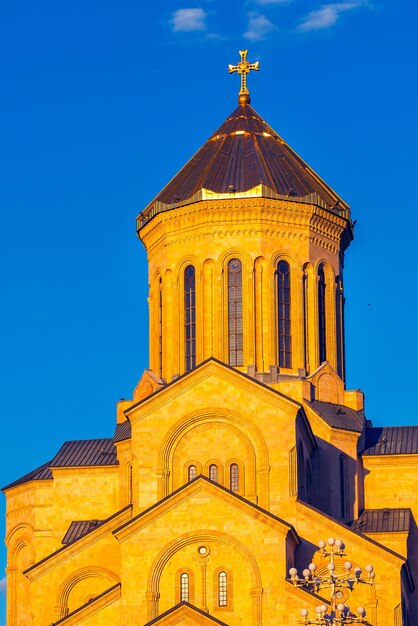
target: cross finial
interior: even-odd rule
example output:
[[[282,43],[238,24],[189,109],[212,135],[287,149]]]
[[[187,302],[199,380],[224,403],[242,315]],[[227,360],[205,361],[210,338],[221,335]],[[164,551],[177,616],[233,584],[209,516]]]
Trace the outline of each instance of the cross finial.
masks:
[[[246,58],[249,50],[240,50],[239,52],[241,59],[239,64],[235,66],[233,65],[229,65],[228,68],[229,73],[237,72],[241,77],[241,86],[238,99],[239,104],[250,104],[250,97],[246,82],[246,75],[252,70],[258,71],[260,66],[259,62],[253,63],[249,63]]]

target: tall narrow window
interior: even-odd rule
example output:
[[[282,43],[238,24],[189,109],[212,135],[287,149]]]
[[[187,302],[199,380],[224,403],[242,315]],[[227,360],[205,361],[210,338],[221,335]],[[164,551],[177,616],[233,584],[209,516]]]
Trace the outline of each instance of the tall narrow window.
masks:
[[[159,288],[158,299],[159,297],[158,306],[158,314],[159,336],[159,353],[158,357],[159,369],[159,376],[162,377],[162,371],[163,349],[163,301],[162,284],[162,280],[160,277],[159,284]]]
[[[233,366],[238,366],[243,364],[243,317],[242,294],[242,265],[240,259],[231,259],[228,264],[228,328],[229,350],[229,364]]]
[[[218,482],[218,468],[216,464],[211,464],[209,467],[209,476],[210,480],[215,481],[213,482]]]
[[[183,602],[189,602],[189,574],[185,573],[180,574],[180,601]]]
[[[223,607],[227,606],[228,601],[227,584],[227,574],[224,570],[218,573],[218,606]]]
[[[306,488],[305,481],[306,483],[305,463],[305,459],[303,447],[300,441],[298,448],[297,466],[298,472],[298,498],[305,501],[306,495]]]
[[[185,368],[188,372],[196,366],[196,308],[195,277],[195,269],[192,265],[186,266],[184,277],[184,292],[185,332]]]
[[[291,368],[291,337],[290,300],[291,296],[290,291],[290,269],[289,265],[286,261],[280,260],[277,266],[277,292],[278,308],[277,312],[278,318],[278,357],[279,367]]]
[[[308,373],[309,367],[309,349],[308,334],[309,330],[308,321],[308,276],[307,270],[305,268],[303,275],[303,300],[304,322],[304,368]]]
[[[230,467],[230,490],[233,491],[238,491],[239,489],[239,469],[238,464],[234,463],[232,463]]]
[[[342,379],[345,380],[345,368],[344,345],[344,300],[342,280],[339,276],[336,279],[336,323],[337,357],[337,372]]]
[[[343,520],[346,516],[346,468],[345,457],[341,455],[339,458],[339,463],[340,485],[340,515]]]
[[[190,481],[196,478],[197,473],[196,466],[194,465],[190,465],[188,469],[188,480]]]
[[[318,331],[319,353],[319,360],[320,364],[326,360],[326,289],[325,276],[323,266],[320,266],[318,273]]]

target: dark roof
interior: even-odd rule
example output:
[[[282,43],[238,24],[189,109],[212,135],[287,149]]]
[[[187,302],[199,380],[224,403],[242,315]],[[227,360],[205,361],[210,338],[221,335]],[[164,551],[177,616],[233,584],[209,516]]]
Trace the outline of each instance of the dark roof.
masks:
[[[409,532],[411,516],[411,510],[408,508],[393,509],[395,508],[386,508],[382,509],[367,509],[362,512],[359,518],[351,523],[351,529],[363,533],[392,532]]]
[[[163,613],[145,624],[145,626],[150,626],[157,623],[164,618],[180,609],[183,605],[194,611],[198,614],[202,615],[216,624],[223,626],[227,626],[227,624],[221,621],[215,617],[187,602],[183,601]]]
[[[71,523],[63,538],[61,543],[65,545],[69,545],[103,524],[105,520],[99,520],[95,520],[75,521],[71,522]]]
[[[66,441],[61,448],[50,464],[50,467],[96,466],[100,466],[117,465],[118,463],[116,456],[116,448],[111,438],[104,439],[80,440]]]
[[[117,442],[132,438],[131,437],[131,422],[128,420],[117,424],[115,430],[113,438],[113,442]]]
[[[2,488],[4,490],[29,482],[33,480],[43,480],[52,479],[52,473],[49,467],[50,463],[46,463],[33,470],[22,477]]]
[[[102,466],[117,465],[116,448],[111,438],[104,439],[84,440],[69,441],[65,442],[51,462],[46,463],[6,486],[2,488],[5,490],[35,480],[45,480],[53,478],[52,473],[50,468],[57,467],[90,466]]]
[[[358,411],[343,405],[315,400],[306,402],[329,426],[343,430],[358,432],[362,432],[365,424],[364,411],[360,410]]]
[[[161,209],[172,208],[192,199],[204,188],[215,193],[238,193],[247,191],[261,184],[271,192],[270,197],[276,196],[324,205],[329,208],[337,208],[343,211],[344,217],[348,206],[296,153],[259,115],[249,104],[243,104],[238,106],[226,120],[146,208],[141,215],[144,220],[152,216],[159,204],[164,205]],[[308,198],[311,194],[317,198]]]
[[[362,454],[367,456],[370,455],[385,455],[408,454],[418,454],[418,426],[396,426],[394,427],[388,427],[370,428],[366,430],[366,439],[365,448]]]

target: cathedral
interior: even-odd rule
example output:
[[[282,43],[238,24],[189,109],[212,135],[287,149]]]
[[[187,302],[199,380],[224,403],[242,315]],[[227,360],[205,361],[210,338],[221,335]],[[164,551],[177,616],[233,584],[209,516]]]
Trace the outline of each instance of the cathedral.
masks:
[[[240,51],[240,62],[228,69],[242,80],[237,107],[136,219],[137,234],[148,254],[150,362],[129,399],[118,402],[114,435],[105,439],[66,441],[53,458],[3,489],[7,500],[7,626],[216,626],[281,626],[295,624],[365,624],[371,626],[412,626],[418,624],[418,536],[415,518],[418,514],[418,426],[375,427],[365,416],[363,392],[346,389],[344,347],[344,254],[354,236],[349,206],[297,154],[251,106],[246,76],[259,65],[247,62],[247,51]]]

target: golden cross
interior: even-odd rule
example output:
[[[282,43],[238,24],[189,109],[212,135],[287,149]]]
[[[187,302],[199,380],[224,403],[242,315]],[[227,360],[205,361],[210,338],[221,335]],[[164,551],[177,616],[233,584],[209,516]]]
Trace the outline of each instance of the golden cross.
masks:
[[[259,62],[253,63],[249,63],[246,58],[247,56],[248,50],[240,50],[239,53],[241,57],[240,63],[236,66],[232,65],[228,65],[228,69],[229,73],[236,72],[241,75],[241,88],[238,96],[244,95],[249,96],[249,91],[247,87],[246,80],[246,75],[252,70],[258,71],[260,66]]]

